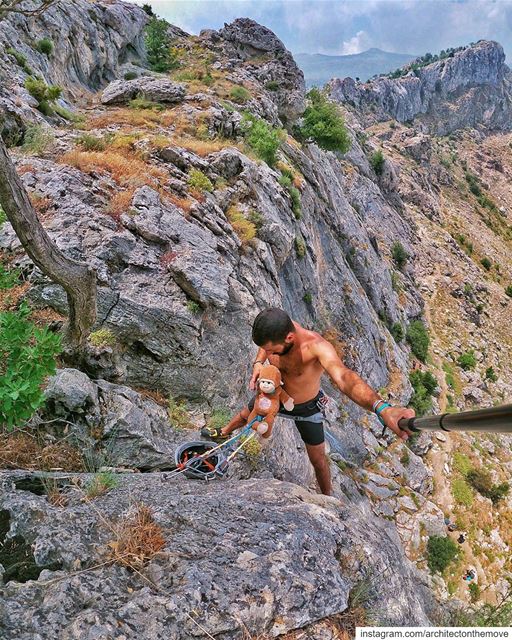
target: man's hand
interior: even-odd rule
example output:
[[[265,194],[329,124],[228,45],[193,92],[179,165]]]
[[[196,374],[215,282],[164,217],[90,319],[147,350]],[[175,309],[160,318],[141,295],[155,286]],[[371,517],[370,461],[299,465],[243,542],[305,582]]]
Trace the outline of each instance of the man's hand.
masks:
[[[257,382],[263,365],[260,363],[256,363],[253,368],[253,371],[252,376],[249,383],[249,389],[253,391],[256,389]]]
[[[415,410],[402,407],[390,407],[381,411],[380,415],[386,426],[394,432],[398,436],[404,440],[407,440],[412,433],[408,428],[402,429],[398,426],[398,421],[403,418],[411,418],[415,416]]]

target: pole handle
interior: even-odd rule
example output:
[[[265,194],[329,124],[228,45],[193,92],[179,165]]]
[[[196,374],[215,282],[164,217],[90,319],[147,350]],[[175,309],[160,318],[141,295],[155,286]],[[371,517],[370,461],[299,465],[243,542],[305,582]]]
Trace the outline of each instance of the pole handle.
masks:
[[[402,429],[406,428],[413,432],[416,431],[416,432],[421,430],[414,426],[414,424],[417,418],[413,417],[414,418],[401,418],[398,422],[398,426]]]

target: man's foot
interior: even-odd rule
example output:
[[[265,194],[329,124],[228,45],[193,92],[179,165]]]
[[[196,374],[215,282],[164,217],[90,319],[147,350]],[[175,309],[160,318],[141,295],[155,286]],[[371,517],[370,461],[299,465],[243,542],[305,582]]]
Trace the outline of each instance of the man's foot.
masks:
[[[206,426],[201,429],[201,435],[207,438],[216,442],[221,442],[226,440],[231,436],[222,434],[221,428],[215,427],[210,427]]]

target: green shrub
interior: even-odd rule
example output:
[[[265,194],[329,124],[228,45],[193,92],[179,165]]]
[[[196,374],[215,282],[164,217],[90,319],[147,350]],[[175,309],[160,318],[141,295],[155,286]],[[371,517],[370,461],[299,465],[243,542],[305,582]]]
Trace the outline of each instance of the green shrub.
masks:
[[[492,483],[491,475],[486,471],[482,469],[472,469],[466,476],[469,483],[483,496],[491,499],[495,505],[509,493],[509,485],[507,482],[497,485]]]
[[[197,189],[201,191],[207,191],[212,192],[214,188],[213,184],[209,178],[201,171],[197,169],[191,169],[188,178],[188,183],[191,188]]]
[[[7,270],[0,262],[0,290],[6,290],[12,288],[18,284],[19,278],[20,273],[18,269],[13,269]],[[3,222],[1,224],[6,221],[6,216],[2,209],[1,213],[3,216]]]
[[[38,155],[43,153],[51,146],[54,141],[54,136],[50,127],[33,124],[35,125],[30,125],[26,128],[21,149],[25,153],[32,155]]]
[[[91,134],[85,133],[77,138],[77,143],[83,150],[88,151],[104,151],[106,148],[106,143],[104,139]]]
[[[342,116],[336,104],[328,100],[318,89],[315,88],[310,90],[307,96],[310,102],[303,115],[303,125],[299,128],[295,128],[299,137],[305,140],[312,139],[323,149],[345,153],[350,149],[351,141]]]
[[[457,558],[459,551],[456,543],[449,537],[435,536],[430,536],[427,545],[427,550],[428,558],[427,562],[429,567],[432,572],[438,572],[442,573],[448,566],[451,562]]]
[[[452,493],[456,502],[465,506],[470,507],[473,502],[473,494],[470,487],[464,479],[464,478],[457,477],[452,479],[452,485],[451,487]]]
[[[482,266],[488,271],[491,269],[492,264],[490,260],[486,257],[485,257],[480,261]]]
[[[167,32],[169,24],[164,20],[153,16],[146,26],[144,31],[145,35],[145,41],[148,63],[153,71],[165,73],[180,66],[179,62],[171,50],[171,44],[169,36]]]
[[[375,172],[378,176],[382,175],[384,167],[385,160],[381,148],[372,154],[370,158],[370,164]]]
[[[480,588],[478,584],[474,582],[470,582],[469,587],[470,599],[471,603],[475,603],[479,600],[480,596]]]
[[[257,118],[251,114],[245,113],[243,117],[243,121],[245,129],[245,139],[248,145],[253,149],[257,156],[263,160],[270,166],[274,166],[279,145],[285,134],[282,130],[274,129],[267,123],[263,120]]]
[[[111,472],[101,472],[94,475],[94,477],[87,482],[84,487],[84,490],[88,498],[92,499],[93,498],[106,493],[111,489],[116,487],[118,485],[118,481],[115,475]]]
[[[232,101],[241,104],[245,104],[251,97],[251,93],[244,87],[239,85],[231,88],[229,96]]]
[[[291,177],[285,174],[282,174],[278,179],[279,184],[284,188],[289,189],[292,185],[292,181]]]
[[[83,121],[84,119],[83,117],[56,103],[52,107],[54,112],[66,120],[77,123]]]
[[[289,186],[288,190],[292,203],[292,210],[296,219],[300,219],[302,215],[301,204],[301,198],[299,190],[293,186]]]
[[[155,15],[151,6],[149,3],[146,3],[142,5],[142,8],[146,14],[150,16],[154,16]]]
[[[475,368],[477,362],[476,357],[473,350],[469,350],[461,355],[460,354],[457,361],[459,366],[464,370],[471,370]]]
[[[460,452],[456,451],[453,456],[452,462],[453,468],[465,476],[472,470],[473,466],[468,456]]]
[[[258,211],[252,208],[247,216],[247,218],[251,224],[252,223],[256,229],[256,233],[261,229],[265,221],[263,215]]]
[[[0,228],[1,228],[3,224],[7,221],[7,217],[3,209],[0,204]]]
[[[400,457],[400,460],[401,464],[406,465],[408,465],[410,461],[410,456],[409,451],[405,448],[403,452]]]
[[[124,74],[123,78],[128,81],[131,80],[135,79],[139,76],[138,75],[136,72],[132,71],[129,71]]]
[[[399,343],[400,342],[404,339],[405,335],[404,330],[402,326],[399,322],[394,322],[390,329],[390,332],[395,341],[395,342]]]
[[[480,187],[478,178],[474,175],[468,172],[465,173],[465,178],[468,184],[470,191],[477,197],[482,195],[481,189]]]
[[[212,411],[212,413],[207,420],[207,426],[220,429],[225,426],[230,421],[232,416],[231,412],[227,409],[223,408],[217,408]]]
[[[492,366],[491,366],[486,369],[485,374],[485,379],[488,380],[492,382],[496,382],[498,378]]]
[[[306,255],[306,245],[304,239],[300,235],[295,238],[295,246],[296,254],[299,259],[303,259]]]
[[[16,60],[18,64],[23,70],[23,71],[29,75],[32,75],[33,72],[28,63],[26,56],[20,52],[11,47],[6,49],[6,53],[12,55]]]
[[[303,301],[307,304],[311,304],[312,302],[312,295],[310,292],[306,292],[303,297]]]
[[[269,81],[264,85],[267,90],[272,91],[278,91],[279,89],[279,83],[276,81],[272,81]]]
[[[416,414],[420,416],[430,412],[432,408],[432,396],[437,386],[437,381],[433,375],[429,372],[424,372],[417,370],[410,374],[409,379],[413,388],[413,394],[409,402],[410,406],[415,409]]]
[[[512,298],[512,284],[506,287],[508,288],[505,289],[505,293],[507,296]]]
[[[25,423],[44,402],[42,386],[46,376],[55,374],[56,368],[55,358],[61,351],[61,337],[51,332],[46,328],[41,329],[28,320],[30,309],[26,303],[22,302],[18,311],[0,313],[0,350],[2,365],[0,369],[0,426],[9,430]]]
[[[427,329],[424,324],[419,319],[410,323],[406,333],[406,340],[409,344],[413,353],[420,361],[425,362],[428,352],[430,341]]]
[[[53,52],[54,45],[51,39],[47,37],[38,40],[35,47],[37,51],[48,56]]]
[[[409,256],[409,255],[404,248],[402,244],[398,240],[392,245],[391,254],[393,259],[398,268],[402,268],[405,264]]]

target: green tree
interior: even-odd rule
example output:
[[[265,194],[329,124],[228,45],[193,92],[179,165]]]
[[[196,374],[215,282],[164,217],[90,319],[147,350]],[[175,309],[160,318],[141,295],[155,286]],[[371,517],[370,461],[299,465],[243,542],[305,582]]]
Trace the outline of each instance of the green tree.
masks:
[[[372,154],[370,158],[370,164],[375,172],[378,176],[382,175],[384,167],[385,160],[381,148]]]
[[[428,352],[430,340],[426,327],[419,319],[410,323],[406,333],[406,340],[409,344],[413,353],[420,361],[425,362]]]
[[[153,71],[160,72],[166,72],[179,66],[179,63],[172,54],[170,48],[171,42],[168,33],[168,24],[166,20],[152,16],[145,28],[145,43],[148,61]]]
[[[446,568],[458,555],[458,548],[456,543],[451,538],[434,535],[435,536],[430,536],[427,545],[427,550],[428,558],[427,562],[429,567],[432,572],[438,572],[442,573]]]
[[[345,153],[350,149],[351,141],[342,116],[336,104],[328,100],[318,89],[315,88],[310,90],[307,96],[310,102],[303,115],[303,124],[300,128],[296,129],[300,138],[305,140],[312,139],[323,149]]]

